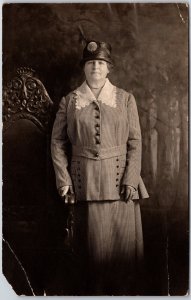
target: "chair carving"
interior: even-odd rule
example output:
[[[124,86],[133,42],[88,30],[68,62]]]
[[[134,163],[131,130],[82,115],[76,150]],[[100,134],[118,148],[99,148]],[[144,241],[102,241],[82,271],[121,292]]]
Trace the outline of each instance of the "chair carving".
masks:
[[[51,115],[53,104],[44,86],[41,81],[34,76],[34,70],[26,67],[22,67],[17,69],[17,74],[7,85],[3,90],[3,113],[4,129],[6,130],[11,124],[17,120],[22,119],[26,119],[30,120],[37,125],[37,127],[44,131],[48,129],[49,122]]]

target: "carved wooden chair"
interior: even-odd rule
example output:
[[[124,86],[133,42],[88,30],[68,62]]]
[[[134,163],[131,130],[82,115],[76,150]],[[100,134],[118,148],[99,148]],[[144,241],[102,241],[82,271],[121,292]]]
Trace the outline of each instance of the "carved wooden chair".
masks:
[[[53,103],[41,81],[34,75],[34,71],[29,68],[19,68],[16,75],[3,90],[3,271],[9,282],[11,283],[17,294],[33,295],[33,293],[43,295],[43,279],[46,263],[49,259],[47,252],[58,247],[62,248],[64,226],[67,218],[67,212],[61,209],[57,196],[55,181],[50,152],[50,138],[53,116]],[[15,281],[13,272],[17,277]]]

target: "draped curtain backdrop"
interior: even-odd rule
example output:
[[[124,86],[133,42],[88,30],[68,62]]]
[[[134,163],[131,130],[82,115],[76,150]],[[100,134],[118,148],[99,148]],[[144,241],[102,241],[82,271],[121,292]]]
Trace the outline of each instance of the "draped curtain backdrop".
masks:
[[[141,202],[143,226],[145,245],[145,254],[150,287],[148,294],[157,295],[186,295],[188,287],[188,139],[188,4],[184,3],[158,4],[125,3],[117,4],[78,4],[4,4],[3,9],[3,79],[5,84],[10,81],[18,67],[25,66],[33,68],[44,85],[54,105],[56,112],[60,98],[83,82],[84,76],[79,64],[83,48],[83,40],[80,33],[80,29],[87,39],[103,40],[112,44],[115,67],[109,77],[112,83],[134,94],[136,99],[141,123],[143,143],[142,170],[142,176],[150,194],[150,198]]]

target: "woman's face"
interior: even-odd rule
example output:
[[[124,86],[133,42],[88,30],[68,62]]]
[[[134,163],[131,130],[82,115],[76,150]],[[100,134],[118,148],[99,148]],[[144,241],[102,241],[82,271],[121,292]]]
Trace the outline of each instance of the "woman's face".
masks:
[[[106,61],[101,60],[89,60],[91,61],[87,61],[84,66],[84,73],[85,71],[86,80],[89,82],[95,81],[99,81],[104,80],[109,72],[108,66]]]

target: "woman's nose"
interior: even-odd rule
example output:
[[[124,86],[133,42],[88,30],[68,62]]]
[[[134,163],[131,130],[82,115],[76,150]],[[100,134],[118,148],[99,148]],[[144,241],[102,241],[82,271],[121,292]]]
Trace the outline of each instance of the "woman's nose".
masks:
[[[93,67],[96,68],[99,66],[98,61],[93,61]]]

